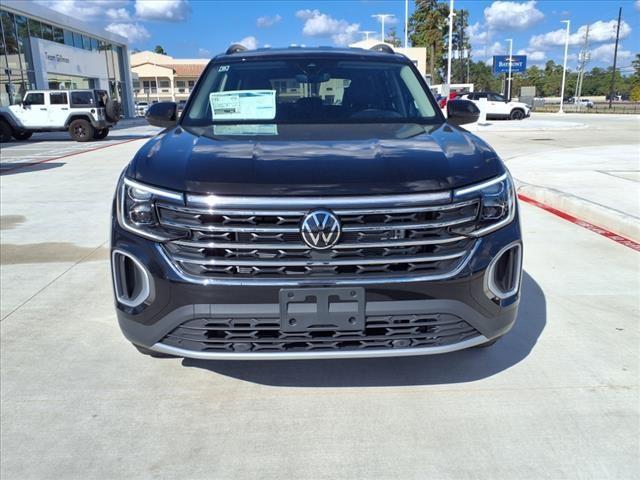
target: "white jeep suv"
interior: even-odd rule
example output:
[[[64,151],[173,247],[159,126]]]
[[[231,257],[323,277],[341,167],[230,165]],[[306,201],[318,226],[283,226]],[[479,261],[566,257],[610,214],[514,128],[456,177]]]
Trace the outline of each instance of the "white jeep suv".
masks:
[[[463,95],[461,98],[470,100],[480,106],[480,98],[487,98],[487,119],[504,119],[521,120],[530,115],[531,111],[530,107],[526,104],[521,102],[507,101],[503,95],[492,92],[474,92]]]
[[[105,138],[108,134],[110,128],[119,121],[121,113],[121,106],[118,102],[109,98],[106,90],[35,90],[26,92],[21,103],[5,107],[0,107],[0,141],[7,142],[13,137],[17,140],[27,140],[35,132],[68,131],[72,139],[81,142]]]

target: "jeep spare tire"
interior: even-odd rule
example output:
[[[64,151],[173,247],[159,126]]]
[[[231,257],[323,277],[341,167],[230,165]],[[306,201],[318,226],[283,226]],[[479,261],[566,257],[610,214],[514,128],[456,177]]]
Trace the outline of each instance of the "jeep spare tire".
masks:
[[[122,111],[121,103],[116,100],[111,99],[106,102],[105,108],[105,113],[106,119],[110,122],[115,123],[119,121]]]

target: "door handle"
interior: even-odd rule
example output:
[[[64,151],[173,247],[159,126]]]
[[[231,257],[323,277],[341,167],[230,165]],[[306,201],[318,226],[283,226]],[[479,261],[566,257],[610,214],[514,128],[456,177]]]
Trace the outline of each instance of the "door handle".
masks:
[[[62,107],[61,110],[67,110],[70,108],[66,107]]]
[[[48,109],[44,108],[40,108],[41,111],[45,111]]]

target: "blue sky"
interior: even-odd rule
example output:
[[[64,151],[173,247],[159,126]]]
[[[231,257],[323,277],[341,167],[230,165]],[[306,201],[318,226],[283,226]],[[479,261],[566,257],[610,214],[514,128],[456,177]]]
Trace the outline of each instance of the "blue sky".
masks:
[[[57,10],[94,23],[100,27],[128,37],[131,48],[150,49],[160,43],[170,55],[179,58],[206,58],[222,51],[232,42],[241,42],[250,47],[301,45],[344,45],[365,37],[362,31],[373,31],[372,36],[380,34],[380,22],[371,16],[382,12],[395,15],[391,20],[387,20],[385,30],[395,26],[399,37],[403,39],[405,0],[265,1],[146,0],[36,0]],[[610,1],[582,0],[496,1],[456,0],[455,9],[464,8],[470,12],[470,30],[474,60],[484,60],[494,54],[507,53],[507,38],[513,38],[515,53],[528,54],[528,63],[541,65],[550,59],[561,63],[565,36],[562,20],[570,19],[571,25],[569,66],[575,68],[586,25],[590,25],[591,66],[610,66],[612,61],[616,19],[619,5],[624,9],[618,63],[624,73],[629,73],[631,60],[640,50],[640,0]],[[414,2],[409,1],[409,11],[413,12]]]

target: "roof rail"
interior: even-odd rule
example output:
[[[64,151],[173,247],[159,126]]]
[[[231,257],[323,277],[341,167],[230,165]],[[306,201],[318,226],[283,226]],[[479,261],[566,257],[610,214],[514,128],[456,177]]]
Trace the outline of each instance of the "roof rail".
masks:
[[[377,51],[378,52],[394,54],[395,53],[393,49],[388,45],[384,43],[379,43],[369,48],[369,50]]]
[[[225,54],[229,55],[246,51],[248,50],[245,46],[241,44],[236,43],[231,45],[230,45],[226,51]]]

